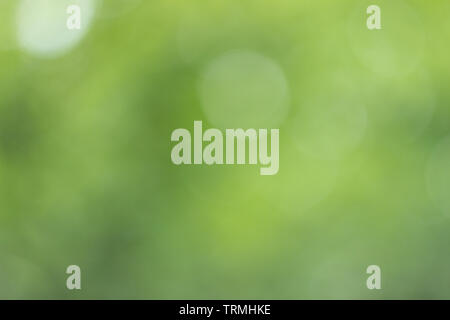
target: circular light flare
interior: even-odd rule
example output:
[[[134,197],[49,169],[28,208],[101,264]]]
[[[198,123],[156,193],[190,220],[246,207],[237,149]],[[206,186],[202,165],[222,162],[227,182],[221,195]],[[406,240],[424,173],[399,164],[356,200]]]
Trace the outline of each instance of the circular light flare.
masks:
[[[215,125],[222,128],[277,128],[286,118],[289,105],[289,96],[288,83],[282,70],[276,62],[258,53],[247,51],[235,51],[224,54],[212,61],[207,67],[202,76],[199,87],[203,110],[208,120]]]
[[[17,13],[17,35],[19,46],[24,50],[36,56],[53,58],[65,54],[78,44],[85,35],[89,28],[94,14],[96,1],[82,0],[71,1],[67,0],[21,0]],[[81,9],[81,29],[69,30],[66,24],[70,14],[67,14],[67,7],[71,5],[79,5]]]

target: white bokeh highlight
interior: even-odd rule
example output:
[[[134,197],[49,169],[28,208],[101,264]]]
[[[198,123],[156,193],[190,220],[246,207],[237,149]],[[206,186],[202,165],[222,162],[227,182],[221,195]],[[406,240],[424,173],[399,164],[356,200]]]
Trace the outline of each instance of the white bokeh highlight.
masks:
[[[21,0],[17,13],[17,39],[20,47],[25,51],[35,56],[52,58],[60,56],[68,52],[79,43],[88,31],[94,15],[96,1],[92,0]],[[67,20],[69,16],[66,11],[68,6],[73,4],[81,6],[81,30],[69,30],[66,25]]]

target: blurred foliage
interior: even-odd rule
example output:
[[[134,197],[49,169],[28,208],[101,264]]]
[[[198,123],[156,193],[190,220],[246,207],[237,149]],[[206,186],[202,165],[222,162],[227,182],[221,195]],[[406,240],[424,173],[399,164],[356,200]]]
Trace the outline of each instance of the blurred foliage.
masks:
[[[0,298],[117,299],[315,299],[434,299],[450,298],[450,220],[450,178],[449,152],[450,98],[450,22],[448,18],[450,3],[446,0],[424,1],[241,0],[187,1],[96,0],[95,13],[82,39],[62,54],[48,56],[36,54],[16,36],[22,27],[18,9],[26,0],[0,0]],[[204,71],[221,56],[239,50],[267,57],[283,70],[289,89],[289,109],[280,126],[280,172],[274,176],[260,176],[257,166],[174,166],[170,160],[170,133],[180,127],[191,129],[194,120],[203,120],[205,126],[216,127],[206,116],[199,86]],[[82,267],[82,290],[76,292],[65,289],[66,269],[71,263]],[[382,30],[370,31],[366,28],[366,7],[372,3],[381,6]],[[382,290],[367,290],[365,268],[374,263],[382,269]],[[52,41],[43,33],[36,33],[37,41]],[[38,8],[29,14],[41,14]],[[68,15],[61,11],[63,22]],[[238,112],[230,117],[240,119]]]

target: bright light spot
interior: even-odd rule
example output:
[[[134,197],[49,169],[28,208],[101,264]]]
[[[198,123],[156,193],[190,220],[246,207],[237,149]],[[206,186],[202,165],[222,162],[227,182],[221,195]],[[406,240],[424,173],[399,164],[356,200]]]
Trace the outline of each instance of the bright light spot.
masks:
[[[17,30],[18,41],[23,50],[35,55],[45,57],[56,57],[64,54],[74,47],[85,35],[91,23],[95,9],[95,1],[91,0],[21,0],[18,10],[17,19],[18,32]],[[66,25],[67,20],[69,16],[66,11],[68,6],[74,4],[81,6],[81,30],[69,30]]]

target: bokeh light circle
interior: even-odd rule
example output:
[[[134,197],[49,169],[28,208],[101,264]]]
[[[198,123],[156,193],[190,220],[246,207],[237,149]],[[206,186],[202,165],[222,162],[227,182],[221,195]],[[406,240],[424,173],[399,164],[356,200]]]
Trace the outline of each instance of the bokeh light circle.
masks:
[[[289,104],[289,93],[287,81],[282,70],[276,62],[260,54],[246,51],[235,51],[225,54],[212,61],[203,72],[199,86],[203,109],[208,120],[213,124],[221,128],[276,128],[281,124],[287,115]]]
[[[388,76],[406,74],[414,70],[422,57],[425,46],[425,34],[420,17],[414,9],[408,4],[401,0],[391,1],[381,0],[376,3],[380,8],[381,14],[381,29],[377,30],[369,30],[366,25],[366,21],[369,16],[366,12],[367,7],[374,4],[373,1],[364,0],[360,1],[349,18],[348,29],[349,44],[360,62],[373,72],[379,75]]]
[[[21,0],[17,14],[17,31],[18,43],[22,49],[34,55],[44,57],[54,57],[62,55],[74,47],[84,36],[89,28],[94,14],[96,1],[86,0]],[[67,14],[67,8],[71,5],[79,5],[81,9],[81,28],[76,30],[69,30],[66,25],[69,14]]]

